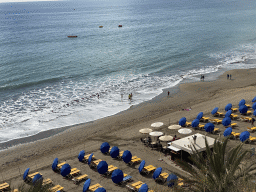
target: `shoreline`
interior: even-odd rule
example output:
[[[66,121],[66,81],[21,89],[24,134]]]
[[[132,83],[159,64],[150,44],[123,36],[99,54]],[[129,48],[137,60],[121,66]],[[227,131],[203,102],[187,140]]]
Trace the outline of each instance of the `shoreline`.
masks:
[[[177,94],[181,91],[180,88],[183,84],[187,84],[196,83],[202,82],[202,81],[191,81],[184,79],[184,82],[181,83],[175,86],[170,88],[166,88],[162,90],[162,93],[149,100],[135,105],[131,105],[130,108],[127,109],[123,111],[117,113],[111,116],[107,116],[96,120],[78,124],[52,129],[40,132],[34,135],[29,136],[27,137],[19,138],[0,143],[0,152],[7,149],[24,144],[32,143],[40,140],[50,138],[55,135],[57,135],[71,128],[73,128],[77,126],[84,126],[87,124],[93,123],[95,121],[101,120],[106,118],[118,116],[120,114],[124,114],[128,111],[135,108],[152,103],[157,103],[162,101],[168,99],[172,98],[175,94]],[[218,77],[213,79],[215,80],[207,80],[203,81],[204,82],[213,82],[217,80],[218,80],[223,73],[228,72],[222,70],[219,75],[216,76]],[[170,96],[168,97],[166,96],[168,91],[170,91]]]

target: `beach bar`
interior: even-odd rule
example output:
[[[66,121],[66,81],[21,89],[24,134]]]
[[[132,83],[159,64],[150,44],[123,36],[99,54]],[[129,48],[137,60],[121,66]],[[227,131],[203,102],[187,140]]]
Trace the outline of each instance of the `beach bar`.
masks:
[[[206,149],[205,141],[205,137],[206,139],[210,148],[213,148],[215,139],[208,136],[197,133],[196,134],[177,140],[168,143],[168,149],[172,150],[171,151],[171,156],[173,161],[176,158],[180,158],[187,161],[189,160],[188,158],[192,153],[193,155],[193,143],[197,151],[199,152],[203,152],[204,153]]]

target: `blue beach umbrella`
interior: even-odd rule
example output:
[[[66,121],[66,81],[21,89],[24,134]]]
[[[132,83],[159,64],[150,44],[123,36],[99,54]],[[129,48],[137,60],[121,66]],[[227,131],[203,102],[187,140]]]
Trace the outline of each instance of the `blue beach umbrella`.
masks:
[[[52,168],[53,172],[57,167],[58,163],[58,158],[55,158],[52,164]]]
[[[123,152],[122,158],[125,163],[129,163],[131,161],[132,157],[132,155],[130,151],[127,150]]]
[[[226,117],[222,120],[222,124],[225,126],[228,126],[231,122],[231,118],[230,117]]]
[[[98,188],[94,191],[97,192],[106,192],[106,189],[102,187]]]
[[[216,112],[217,114],[218,108],[219,107],[216,107],[212,110],[211,114],[214,115]]]
[[[233,128],[230,127],[226,128],[226,129],[223,134],[225,137],[229,136],[231,134],[232,130],[232,129]]]
[[[249,138],[250,134],[248,131],[245,131],[241,133],[240,136],[240,140],[243,142],[247,140]]]
[[[83,192],[86,192],[89,188],[91,181],[91,179],[87,179],[84,184],[83,188]]]
[[[194,119],[196,120],[193,120],[191,125],[193,126],[191,127],[198,127],[199,123],[199,119]]]
[[[206,132],[212,132],[214,129],[214,124],[212,123],[209,123],[205,124],[204,128]]]
[[[256,107],[256,101],[255,103],[253,103],[252,107],[255,111]]]
[[[138,191],[139,192],[148,192],[148,186],[145,182],[144,184],[142,184]]]
[[[252,102],[255,102],[256,101],[256,97],[255,96],[252,100]]]
[[[78,156],[78,158],[80,162],[84,159],[85,153],[85,151],[84,150],[80,151],[80,152]]]
[[[105,174],[108,170],[108,165],[106,161],[102,161],[98,164],[97,169],[97,171],[101,174]]]
[[[104,142],[104,144],[103,142],[100,148],[100,149],[102,153],[105,153],[109,151],[110,145],[106,142]]]
[[[182,117],[179,121],[179,125],[182,126],[184,126],[186,122],[186,118],[184,117]]]
[[[225,106],[225,111],[231,110],[232,106],[232,104],[230,103]]]
[[[175,174],[172,173],[168,176],[167,180],[168,184],[168,187],[172,187],[175,183],[174,182],[179,179],[178,178]]]
[[[31,168],[27,168],[24,173],[23,176],[23,180],[25,180],[27,176],[30,169]]]
[[[245,100],[243,98],[239,103],[239,108],[241,105],[245,105]]]
[[[246,113],[248,111],[248,107],[245,105],[241,105],[239,108],[239,112],[242,114]]]
[[[93,153],[89,156],[88,160],[88,164],[89,166],[92,160],[93,154]]]
[[[228,110],[225,115],[225,117],[230,117],[231,113],[232,115],[232,110]]]
[[[35,175],[32,181],[33,185],[34,185],[38,182],[42,182],[43,179],[41,173],[40,175],[39,173]]]
[[[201,112],[197,115],[196,119],[200,119],[199,120],[203,117],[203,112]]]
[[[115,146],[111,148],[110,154],[112,158],[117,158],[115,157],[119,156],[119,148],[116,146]]]
[[[158,178],[162,171],[162,169],[163,168],[159,167],[154,171],[153,175],[153,179],[154,179]]]
[[[138,167],[139,172],[141,172],[145,165],[145,160],[143,160],[140,164],[139,169]]]
[[[256,116],[256,110],[254,110],[253,115]]]
[[[62,166],[60,171],[62,176],[64,177],[68,175],[71,171],[71,166],[70,165],[66,163],[67,164],[65,164]]]
[[[112,181],[115,183],[119,183],[123,181],[123,175],[124,175],[122,170],[118,169],[117,169],[115,170],[114,170],[111,176]]]

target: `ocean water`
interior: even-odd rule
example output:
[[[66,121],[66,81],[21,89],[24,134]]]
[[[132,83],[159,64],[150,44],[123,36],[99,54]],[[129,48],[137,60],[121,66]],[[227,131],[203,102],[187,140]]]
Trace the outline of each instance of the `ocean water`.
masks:
[[[185,81],[199,81],[199,76],[203,73],[207,79],[216,78],[221,71],[233,69],[256,68],[256,57],[255,53],[256,45],[256,1],[222,0],[209,1],[199,0],[190,1],[186,0],[126,0],[122,1],[114,0],[71,0],[67,1],[25,2],[21,3],[0,3],[0,133],[0,143],[36,134],[42,131],[91,121],[115,114],[141,102],[147,101],[162,93],[163,89],[173,87]],[[128,97],[131,92],[134,98],[129,102]],[[69,35],[77,35],[77,38],[68,38]]]

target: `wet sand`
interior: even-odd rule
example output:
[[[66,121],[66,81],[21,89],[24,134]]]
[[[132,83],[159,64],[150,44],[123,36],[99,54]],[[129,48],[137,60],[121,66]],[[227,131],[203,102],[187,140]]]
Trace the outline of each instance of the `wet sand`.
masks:
[[[179,134],[175,131],[167,129],[169,124],[176,124],[181,117],[186,117],[188,121],[192,121],[196,117],[198,113],[202,111],[204,115],[212,118],[211,112],[214,107],[219,107],[219,112],[224,112],[224,108],[228,103],[232,103],[234,107],[238,107],[238,104],[241,99],[245,99],[247,104],[252,104],[251,100],[256,96],[255,77],[256,73],[256,69],[248,70],[235,70],[229,71],[220,76],[217,80],[182,84],[178,87],[179,91],[168,97],[162,94],[160,97],[133,107],[119,114],[88,123],[73,126],[66,128],[44,132],[34,136],[23,139],[23,144],[8,149],[0,152],[0,173],[1,171],[0,179],[9,182],[12,186],[16,187],[23,182],[21,177],[26,168],[30,167],[30,173],[38,171],[43,174],[43,178],[51,178],[54,184],[59,184],[64,187],[65,191],[82,191],[83,181],[80,185],[76,185],[71,181],[65,180],[61,175],[52,171],[51,166],[54,158],[58,157],[60,162],[65,161],[70,164],[72,168],[76,167],[80,170],[82,174],[87,174],[91,180],[91,185],[99,183],[108,191],[128,191],[127,189],[116,185],[112,182],[111,177],[106,178],[101,176],[87,165],[78,161],[77,156],[82,149],[88,154],[93,152],[96,158],[104,160],[110,165],[114,165],[133,177],[134,181],[141,181],[147,183],[150,188],[162,188],[166,186],[157,184],[152,180],[152,175],[146,176],[140,175],[137,169],[139,165],[133,166],[127,166],[124,162],[113,159],[108,155],[103,155],[99,149],[102,142],[107,142],[112,146],[118,146],[120,150],[130,150],[132,154],[137,156],[146,161],[146,165],[152,165],[163,168],[163,172],[174,173],[181,175],[187,175],[169,159],[170,157],[163,157],[164,161],[159,161],[160,156],[164,156],[157,151],[146,147],[139,141],[142,136],[139,132],[140,129],[149,127],[154,122],[162,122],[165,124],[160,128],[153,128],[171,136],[175,134],[180,138],[188,136]],[[231,120],[239,125],[233,131],[238,132],[246,131],[251,126],[250,123]],[[238,140],[232,140],[229,144],[231,147],[241,142]],[[223,125],[216,125],[221,131],[221,136],[225,129]],[[18,143],[22,140],[17,140],[8,143],[8,146]],[[204,134],[204,131],[193,130],[191,134],[198,133]],[[227,80],[226,73],[232,74],[232,80]],[[245,148],[255,147],[255,144],[246,144]],[[218,139],[219,135],[208,134],[213,137]],[[192,108],[188,111],[181,109]],[[256,136],[256,133],[251,133],[252,136]],[[25,143],[28,141],[35,141],[31,143]],[[39,137],[44,139],[37,141]],[[235,113],[241,116],[239,112]]]

